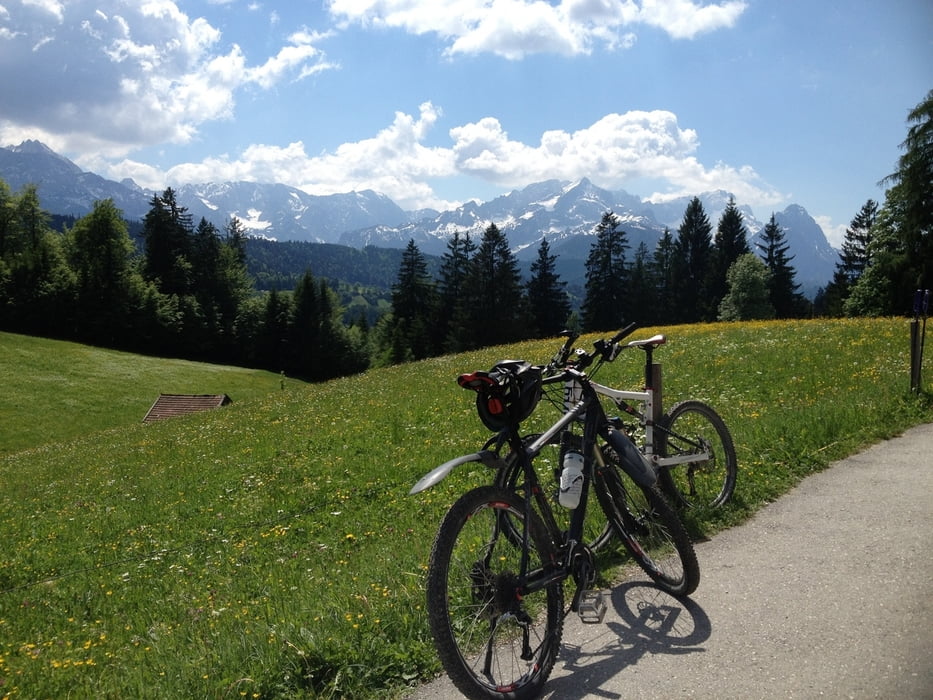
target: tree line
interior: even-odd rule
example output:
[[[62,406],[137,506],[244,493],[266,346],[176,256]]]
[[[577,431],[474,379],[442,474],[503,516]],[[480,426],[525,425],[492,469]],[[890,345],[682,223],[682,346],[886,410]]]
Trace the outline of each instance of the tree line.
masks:
[[[120,211],[110,199],[95,202],[92,211],[58,232],[49,227],[50,216],[40,208],[36,185],[28,185],[16,194],[0,179],[0,330],[65,339],[135,352],[260,367],[312,380],[324,379],[363,370],[370,364],[362,331],[342,324],[335,295],[324,279],[316,280],[306,271],[292,291],[257,294],[247,271],[245,230],[235,217],[221,231],[203,218],[195,225],[186,208],[179,206],[171,187],[153,197],[140,229],[141,246],[136,246]]]
[[[677,235],[666,229],[653,252],[642,242],[632,256],[626,233],[613,211],[605,212],[596,227],[586,261],[584,295],[579,310],[574,310],[545,236],[525,282],[505,236],[494,223],[488,225],[477,244],[466,234],[455,233],[449,241],[437,277],[428,274],[426,262],[413,240],[408,242],[392,292],[392,310],[374,328],[375,361],[383,365],[529,338],[554,336],[567,327],[581,332],[614,330],[631,321],[646,325],[800,316],[811,313],[811,305],[799,292],[783,231],[773,216],[755,245],[760,254],[751,252],[741,213],[731,200],[714,231],[698,197],[688,205]],[[739,261],[750,269],[757,286],[734,274]]]
[[[437,280],[426,273],[424,260],[413,241],[408,244],[393,291],[392,312],[377,325],[375,361],[391,363],[530,337],[553,335],[565,326],[584,331],[607,331],[620,327],[625,320],[645,325],[819,316],[908,315],[915,290],[933,287],[933,89],[908,115],[908,131],[896,171],[882,180],[888,187],[883,205],[869,199],[847,229],[832,282],[819,291],[812,303],[799,293],[788,245],[773,213],[751,250],[741,213],[731,199],[714,232],[698,197],[689,202],[676,235],[666,229],[653,252],[642,242],[631,256],[626,234],[611,210],[598,223],[586,263],[585,293],[579,313],[571,313],[567,292],[558,275],[546,239],[542,239],[528,282],[523,285],[503,234],[491,223],[477,247],[468,236],[451,238]]]
[[[433,273],[413,240],[402,252],[388,310],[377,318],[365,312],[347,322],[332,281],[303,272],[291,290],[258,291],[248,271],[246,231],[235,217],[220,230],[203,218],[196,224],[170,188],[152,198],[145,220],[128,224],[111,200],[97,201],[88,216],[63,220],[62,233],[50,227],[51,216],[40,208],[36,185],[15,193],[0,179],[0,330],[75,340],[130,351],[260,367],[315,381],[388,364],[535,337],[553,336],[566,327],[584,331],[610,331],[631,320],[646,325],[822,315],[880,315],[908,313],[914,289],[930,287],[933,270],[933,90],[908,116],[909,129],[897,171],[883,180],[889,186],[883,204],[867,201],[847,230],[834,278],[812,303],[799,293],[788,245],[774,215],[750,246],[741,213],[731,200],[714,229],[697,197],[689,203],[676,233],[666,229],[653,251],[642,242],[633,253],[616,214],[607,210],[596,227],[585,265],[585,283],[580,304],[572,303],[545,237],[525,279],[502,231],[491,222],[478,240],[456,232]],[[139,246],[128,230],[138,228]]]

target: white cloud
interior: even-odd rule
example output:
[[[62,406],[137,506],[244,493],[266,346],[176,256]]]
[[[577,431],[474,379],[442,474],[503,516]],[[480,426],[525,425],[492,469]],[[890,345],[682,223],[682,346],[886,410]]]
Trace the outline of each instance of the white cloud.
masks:
[[[52,17],[58,22],[62,22],[64,15],[64,8],[61,2],[54,0],[22,0],[23,6],[37,8],[43,11]]]
[[[734,26],[747,6],[745,0],[728,0],[717,3],[705,3],[685,0],[562,0],[558,4],[537,0],[383,0],[331,0],[328,7],[332,15],[345,24],[358,23],[364,26],[398,28],[414,34],[435,33],[448,42],[448,54],[475,54],[487,52],[517,60],[529,54],[550,53],[569,55],[590,53],[594,44],[604,44],[610,49],[631,47],[635,40],[635,35],[622,29],[643,25],[658,28],[676,39],[691,39],[701,34]]]
[[[206,122],[232,117],[238,91],[251,86],[265,91],[284,81],[299,79],[316,72],[335,68],[315,45],[327,35],[296,30],[274,54],[256,64],[249,60],[238,45],[222,46],[222,33],[203,18],[190,18],[171,0],[151,0],[142,3],[113,0],[69,0],[68,4],[49,0],[29,0],[38,11],[6,14],[0,65],[0,133],[10,142],[47,135],[46,143],[61,150],[86,153],[95,147],[110,155],[121,155],[150,144],[189,142]],[[23,74],[42,90],[23,89]]]
[[[741,202],[753,205],[771,205],[785,198],[763,182],[750,166],[736,168],[720,163],[708,169],[694,156],[699,143],[695,130],[679,128],[675,114],[658,110],[650,112],[634,111],[623,114],[610,114],[588,127],[573,133],[550,131],[543,133],[539,146],[531,146],[512,141],[496,119],[489,118],[451,130],[457,171],[512,187],[554,177],[572,180],[587,177],[600,186],[613,189],[622,189],[635,180],[660,180],[667,184],[667,190],[649,195],[654,202],[717,189],[730,190]]]
[[[226,156],[178,165],[163,172],[127,159],[107,169],[104,163],[97,164],[97,171],[117,179],[129,176],[148,189],[159,190],[168,185],[213,181],[238,180],[285,183],[316,195],[373,189],[390,197],[404,208],[448,208],[460,203],[439,199],[431,185],[444,179],[468,176],[508,190],[551,178],[571,180],[587,177],[602,188],[625,189],[634,181],[661,181],[667,189],[651,196],[655,201],[720,189],[732,191],[740,203],[752,206],[772,206],[786,199],[763,181],[750,166],[735,167],[720,163],[707,168],[696,157],[699,141],[696,131],[680,128],[673,113],[661,111],[610,114],[578,132],[544,131],[538,144],[527,144],[512,139],[497,118],[489,117],[449,129],[450,146],[425,146],[425,142],[443,114],[430,102],[421,105],[417,117],[397,111],[391,124],[369,139],[343,144],[332,152],[309,156],[302,141],[283,146],[254,144],[235,157]]]
[[[731,0],[719,3],[699,4],[690,0],[643,0],[639,16],[639,21],[666,31],[674,39],[691,39],[701,34],[733,26],[746,8],[746,2],[739,0]]]
[[[830,244],[840,250],[845,239],[847,228],[847,224],[834,224],[830,216],[822,215],[812,217],[823,231]]]

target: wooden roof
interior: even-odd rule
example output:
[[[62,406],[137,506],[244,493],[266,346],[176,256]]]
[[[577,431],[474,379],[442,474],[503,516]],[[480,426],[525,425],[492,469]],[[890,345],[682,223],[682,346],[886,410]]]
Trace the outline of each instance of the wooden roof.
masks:
[[[186,414],[208,410],[229,404],[233,401],[225,394],[217,395],[160,394],[159,398],[155,401],[142,421],[147,423]]]

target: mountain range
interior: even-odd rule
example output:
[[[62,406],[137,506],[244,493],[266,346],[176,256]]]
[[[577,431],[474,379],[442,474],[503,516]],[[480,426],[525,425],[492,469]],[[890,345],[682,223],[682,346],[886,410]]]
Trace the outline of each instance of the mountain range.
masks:
[[[605,190],[584,179],[574,182],[552,180],[536,183],[485,202],[470,201],[455,209],[442,212],[431,210],[405,211],[386,196],[370,190],[330,195],[312,195],[280,183],[233,182],[188,184],[174,188],[178,205],[186,207],[196,223],[203,217],[221,229],[234,215],[252,235],[276,240],[335,243],[356,248],[371,246],[401,249],[412,239],[425,255],[442,255],[454,231],[468,232],[476,240],[491,221],[505,233],[518,259],[526,263],[535,258],[541,237],[546,236],[562,276],[573,284],[583,279],[583,265],[593,240],[595,226],[608,209],[617,215],[628,238],[631,256],[642,241],[652,251],[666,228],[676,233],[690,198],[686,197],[655,205],[626,192]],[[152,197],[160,193],[144,190],[131,180],[116,182],[80,169],[76,164],[37,141],[26,141],[18,146],[0,148],[0,176],[14,191],[35,183],[42,207],[53,214],[83,216],[92,210],[94,201],[111,198],[129,220],[141,220],[149,210]],[[782,228],[802,292],[811,297],[831,280],[839,256],[813,218],[800,205],[792,204],[774,215]],[[728,192],[716,191],[698,195],[714,229],[731,196]],[[764,226],[748,206],[739,206],[753,251],[756,238]]]

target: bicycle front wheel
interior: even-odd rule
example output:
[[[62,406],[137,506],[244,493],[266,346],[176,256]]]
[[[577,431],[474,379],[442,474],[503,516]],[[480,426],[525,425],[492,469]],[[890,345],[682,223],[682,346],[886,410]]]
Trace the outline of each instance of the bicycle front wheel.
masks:
[[[632,557],[658,587],[674,596],[688,596],[697,589],[700,578],[699,564],[690,538],[677,513],[656,486],[642,487],[623,477],[620,467],[614,463],[616,455],[607,451],[609,458],[604,466],[596,469],[596,491],[599,502],[610,523]]]
[[[659,452],[662,457],[688,457],[695,456],[697,460],[662,468],[659,472],[660,486],[677,505],[714,508],[725,504],[731,497],[735,488],[737,476],[737,462],[732,438],[725,423],[712,407],[700,401],[689,400],[676,404],[659,422],[657,431],[660,436]]]
[[[454,685],[469,698],[522,700],[538,696],[553,667],[561,641],[563,590],[560,580],[532,593],[524,589],[521,577],[526,571],[550,567],[556,559],[555,550],[539,518],[533,512],[526,518],[524,499],[511,491],[486,485],[465,493],[452,507],[441,523],[430,557],[427,579],[427,607],[430,626],[440,660]],[[528,566],[523,571],[521,538],[513,537],[516,524],[528,527]]]

